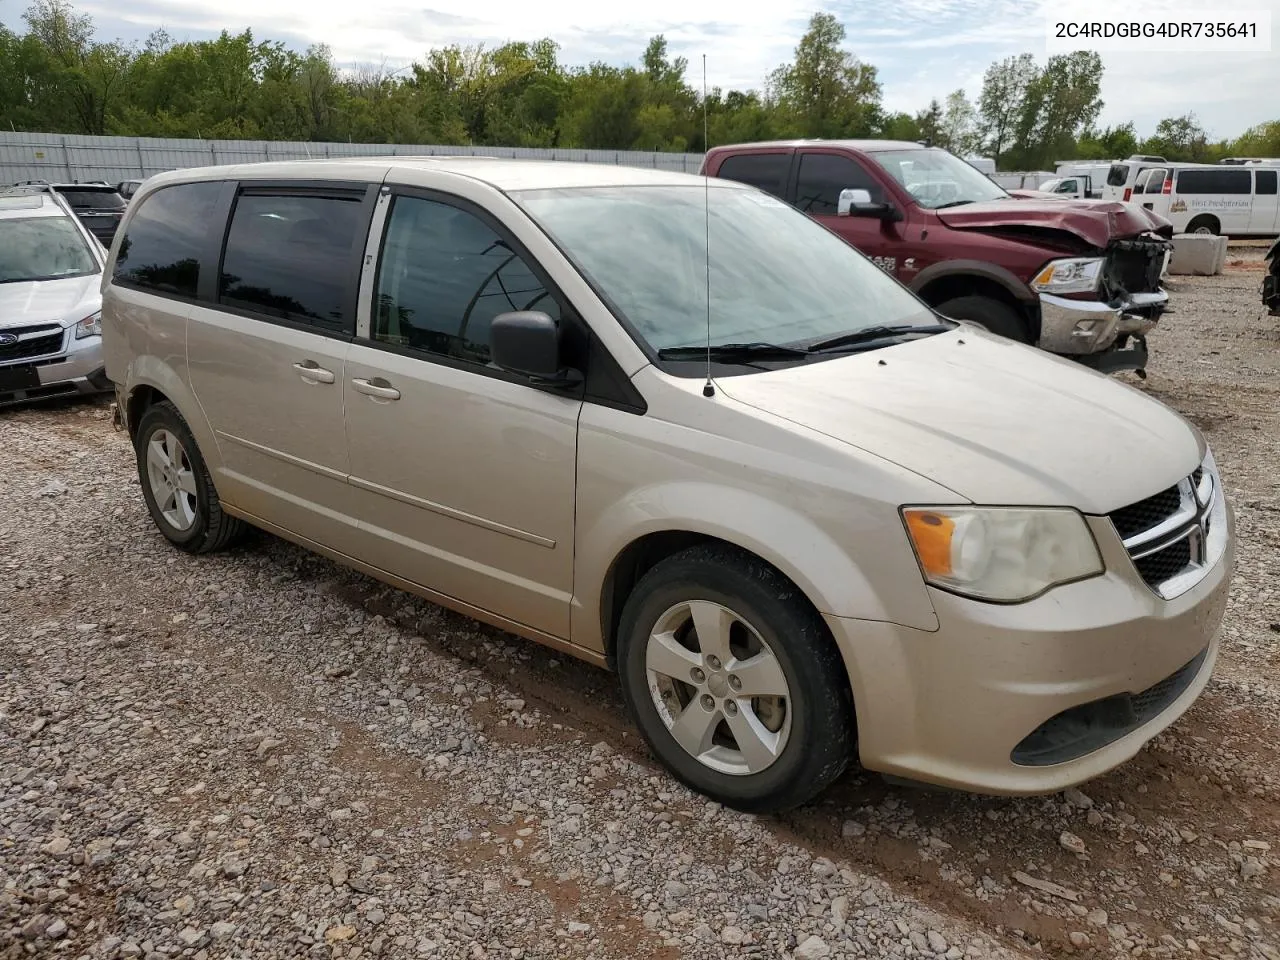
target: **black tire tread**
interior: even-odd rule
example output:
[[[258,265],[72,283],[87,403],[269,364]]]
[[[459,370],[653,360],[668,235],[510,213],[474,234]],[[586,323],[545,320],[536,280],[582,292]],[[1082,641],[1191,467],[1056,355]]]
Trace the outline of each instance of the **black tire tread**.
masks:
[[[1025,343],[1029,342],[1027,326],[1014,308],[999,300],[984,295],[965,295],[948,300],[934,308],[942,315],[960,320],[969,320],[980,324],[991,332],[1017,342]]]
[[[198,498],[204,508],[204,517],[198,517],[196,522],[203,527],[202,533],[188,540],[182,541],[167,537],[174,546],[186,552],[197,555],[221,551],[233,545],[247,531],[247,525],[241,520],[226,513],[223,509],[217,492],[202,455],[187,423],[173,403],[167,399],[146,407],[139,421],[135,436],[135,445],[139,461],[140,479],[145,492],[147,481],[141,465],[145,456],[142,438],[146,435],[146,428],[151,420],[160,419],[177,432],[192,463],[194,473],[203,495]]]
[[[1199,225],[1205,225],[1209,226],[1212,234],[1216,236],[1220,234],[1221,228],[1221,223],[1218,218],[1210,214],[1200,214],[1193,218],[1187,225],[1186,232],[1193,234]]]

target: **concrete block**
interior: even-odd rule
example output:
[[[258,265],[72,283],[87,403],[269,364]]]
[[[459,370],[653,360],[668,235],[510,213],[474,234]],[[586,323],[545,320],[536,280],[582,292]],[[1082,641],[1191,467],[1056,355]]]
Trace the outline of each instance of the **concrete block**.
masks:
[[[1204,276],[1221,274],[1225,264],[1228,240],[1226,237],[1207,234],[1178,234],[1173,237],[1173,250],[1168,265],[1168,273],[1172,275],[1199,275]]]

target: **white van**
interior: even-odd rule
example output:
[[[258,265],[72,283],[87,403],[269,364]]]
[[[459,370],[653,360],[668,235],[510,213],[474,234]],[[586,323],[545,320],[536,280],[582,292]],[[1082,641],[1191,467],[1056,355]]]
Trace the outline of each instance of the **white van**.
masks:
[[[1157,168],[1167,170],[1182,164],[1171,164],[1162,157],[1133,155],[1126,160],[1112,163],[1108,168],[1100,198],[1109,201],[1129,202],[1135,193],[1139,193],[1138,182],[1140,178],[1145,182],[1148,172]]]
[[[1280,235],[1280,205],[1277,193],[1280,170],[1274,167],[1196,164],[1170,164],[1163,167],[1153,167],[1142,172],[1134,183],[1131,195],[1124,198],[1169,219],[1173,224],[1176,233],[1197,233],[1247,237],[1266,237]]]
[[[975,156],[969,156],[964,158],[968,163],[989,177],[993,177],[997,171],[996,164],[994,159],[985,157]]]

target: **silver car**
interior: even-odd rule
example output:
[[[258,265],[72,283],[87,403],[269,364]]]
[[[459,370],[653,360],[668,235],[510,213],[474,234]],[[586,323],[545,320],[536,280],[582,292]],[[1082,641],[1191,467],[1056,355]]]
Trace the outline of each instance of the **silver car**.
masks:
[[[72,212],[65,200],[50,190],[19,189],[0,193],[0,406],[56,396],[99,393],[111,388],[105,376],[101,342],[101,278],[107,252]]]

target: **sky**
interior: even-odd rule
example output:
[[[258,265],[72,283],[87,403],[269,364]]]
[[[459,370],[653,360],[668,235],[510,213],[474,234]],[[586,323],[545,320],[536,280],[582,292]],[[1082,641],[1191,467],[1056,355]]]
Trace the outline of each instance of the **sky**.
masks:
[[[846,49],[878,68],[886,109],[913,112],[961,87],[976,101],[984,71],[992,61],[1027,51],[1044,61],[1047,12],[1077,10],[1074,0],[703,0],[651,0],[618,8],[597,0],[485,0],[312,0],[304,5],[295,0],[72,0],[76,8],[93,16],[100,37],[139,41],[159,26],[179,40],[198,40],[249,27],[259,39],[281,40],[298,50],[318,41],[329,44],[339,65],[376,64],[403,66],[432,47],[483,42],[490,45],[549,36],[561,44],[561,62],[574,66],[598,60],[617,65],[637,63],[650,36],[664,34],[673,54],[689,58],[689,82],[700,87],[702,56],[706,53],[708,86],[758,90],[773,67],[789,61],[812,13],[833,12],[847,29]],[[1140,137],[1152,133],[1159,119],[1194,111],[1213,139],[1233,137],[1259,122],[1280,119],[1280,40],[1273,39],[1272,53],[1104,53],[1102,126],[1134,121]],[[1274,31],[1280,30],[1280,0],[1163,0],[1155,9],[1164,14],[1211,11],[1270,10]],[[17,28],[19,0],[0,0],[0,19]]]

